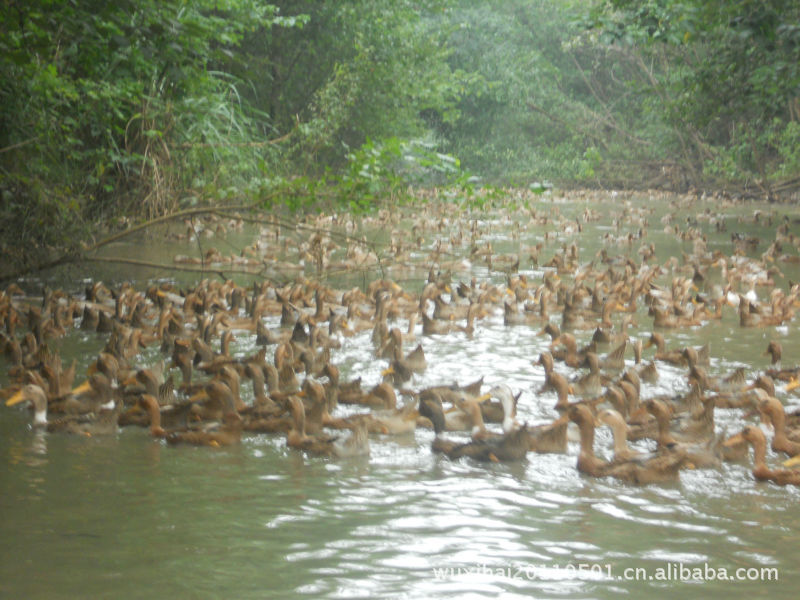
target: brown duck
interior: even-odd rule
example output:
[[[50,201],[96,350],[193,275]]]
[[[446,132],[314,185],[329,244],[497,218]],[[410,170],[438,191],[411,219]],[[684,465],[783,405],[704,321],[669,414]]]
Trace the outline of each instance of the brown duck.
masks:
[[[753,467],[752,472],[755,479],[761,481],[771,481],[780,485],[800,485],[800,471],[792,469],[771,469],[766,464],[767,440],[762,430],[756,426],[747,426],[738,434],[729,439],[725,444],[737,444],[744,440],[752,446],[753,450]]]
[[[420,415],[428,418],[433,425],[435,436],[431,448],[434,453],[441,453],[453,459],[468,457],[481,461],[502,462],[521,460],[525,457],[529,448],[528,429],[524,426],[516,428],[510,432],[461,443],[444,439],[440,436],[445,430],[445,420],[441,401],[434,392],[420,398],[419,411]]]

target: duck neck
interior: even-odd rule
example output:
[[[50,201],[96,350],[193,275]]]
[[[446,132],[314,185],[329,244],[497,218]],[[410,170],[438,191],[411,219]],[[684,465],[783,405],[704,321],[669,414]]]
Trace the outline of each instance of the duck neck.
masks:
[[[503,417],[502,428],[504,433],[508,433],[514,428],[515,414],[513,397],[505,396],[501,400],[504,418]]]
[[[560,381],[556,388],[557,394],[557,399],[556,408],[557,410],[561,409],[562,410],[567,408],[569,404],[569,400],[568,396],[569,392],[569,388],[565,381]]]
[[[47,426],[47,403],[46,398],[37,398],[33,400],[34,410],[33,427],[38,428]]]
[[[161,419],[160,408],[154,397],[148,397],[144,400],[146,409],[150,419],[150,431],[152,436],[157,437],[161,436],[163,434],[163,430],[161,426]]]
[[[785,422],[785,414],[782,407],[776,407],[770,413],[771,418],[774,429],[774,437],[781,439],[786,439]]]
[[[257,367],[252,369],[251,376],[253,388],[254,398],[257,404],[263,403],[266,399],[265,388],[265,384],[263,372],[260,368]]]
[[[306,437],[305,422],[306,414],[301,400],[297,399],[292,403],[293,415],[294,419],[293,424],[294,425],[293,429],[296,435],[303,439],[307,438]]]
[[[472,424],[472,438],[483,437],[487,432],[480,407],[476,402],[471,402],[469,406],[468,411]]]
[[[188,356],[184,354],[178,361],[178,366],[181,373],[183,386],[187,386],[191,385],[193,368]]]
[[[408,327],[407,330],[407,335],[412,338],[415,334],[415,329],[418,316],[418,312],[412,312],[409,317]]]
[[[627,435],[625,423],[616,421],[610,424],[613,436],[614,452],[615,457],[619,457],[628,453],[629,449],[627,443]]]
[[[766,440],[762,437],[751,441],[751,446],[752,444],[754,455],[753,453],[754,470],[760,467],[762,468],[766,466]]]
[[[659,434],[658,443],[661,446],[665,446],[674,441],[670,433],[669,418],[667,414],[660,410],[658,410],[654,415],[657,421]]]
[[[594,427],[591,423],[581,422],[578,425],[580,436],[580,454],[584,456],[594,458],[593,446],[594,442]]]

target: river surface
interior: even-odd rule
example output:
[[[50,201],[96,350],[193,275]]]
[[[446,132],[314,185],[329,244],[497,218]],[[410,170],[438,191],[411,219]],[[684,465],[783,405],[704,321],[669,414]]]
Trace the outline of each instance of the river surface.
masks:
[[[731,597],[795,598],[800,584],[800,489],[753,481],[749,464],[726,464],[719,470],[684,470],[678,484],[638,486],[584,476],[576,471],[577,443],[564,455],[530,455],[521,463],[485,465],[465,459],[455,461],[430,453],[432,432],[421,429],[404,437],[371,436],[371,456],[357,459],[310,458],[286,448],[284,436],[247,434],[240,446],[220,449],[166,446],[138,428],[126,428],[108,439],[33,432],[28,411],[0,408],[0,598],[190,598],[215,599],[308,598],[611,598]],[[475,335],[420,336],[430,366],[411,386],[473,381],[483,375],[487,386],[503,381],[521,393],[519,418],[534,424],[553,420],[553,393],[537,393],[545,374],[533,361],[550,343],[538,326],[505,327],[501,310],[478,323]],[[642,243],[654,242],[660,263],[693,248],[662,229],[667,199],[602,197],[535,199],[539,211],[579,217],[589,207],[602,218],[584,224],[582,233],[557,231],[541,252],[542,263],[564,243],[576,242],[585,261],[592,260],[608,232],[618,235],[611,220],[622,205],[650,208],[646,238],[627,247],[608,246],[610,253],[636,253]],[[711,343],[711,375],[724,375],[742,366],[750,379],[770,366],[764,351],[770,339],[782,341],[784,366],[797,365],[800,353],[796,319],[780,327],[741,329],[734,309],[726,307],[722,320],[666,334],[669,347]],[[727,232],[717,233],[707,221],[696,223],[708,236],[708,247],[732,254],[731,233],[735,231],[763,239],[753,257],[766,249],[781,215],[796,215],[787,207],[736,205],[720,209],[711,202],[679,212],[676,223],[707,208],[728,215]],[[188,280],[195,275],[91,263],[22,282],[30,290],[44,282],[79,292],[85,280],[146,282],[154,278]],[[482,239],[501,252],[542,241],[552,225],[514,227],[522,219],[489,210],[472,214],[486,226]],[[368,332],[347,339],[333,357],[345,380],[361,374],[365,387],[378,382],[387,361],[375,360]],[[171,263],[173,254],[192,252],[193,243],[150,237],[122,241],[104,254]],[[77,355],[83,372],[106,341],[103,335],[76,330],[57,343],[66,363]],[[643,386],[642,397],[686,391],[685,370],[659,364],[660,382]],[[717,410],[717,429],[731,434],[757,419],[737,410]],[[254,233],[248,229],[219,236],[216,247],[242,248]],[[470,270],[453,274],[455,279],[504,280],[475,262]],[[428,267],[418,272],[385,272],[405,286],[420,286]],[[640,305],[632,338],[649,336],[653,320]],[[256,350],[252,336],[237,334],[234,353],[244,356]],[[520,271],[538,284],[545,269],[523,258]],[[777,282],[782,289],[800,278],[796,265],[779,264],[785,277]],[[595,447],[610,448],[610,432],[599,428]],[[158,348],[149,348],[139,359],[142,365],[158,360]],[[776,215],[772,223],[752,218],[756,209]],[[777,394],[788,406],[798,404],[779,384]],[[639,224],[622,225],[622,233],[637,231]],[[770,450],[769,463],[781,461]]]

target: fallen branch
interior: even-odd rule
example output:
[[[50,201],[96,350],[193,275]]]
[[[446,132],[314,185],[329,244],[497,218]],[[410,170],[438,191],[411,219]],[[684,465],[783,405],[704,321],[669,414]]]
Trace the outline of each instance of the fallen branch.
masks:
[[[22,147],[37,140],[40,136],[35,136],[35,137],[10,145],[0,149],[0,154]]]

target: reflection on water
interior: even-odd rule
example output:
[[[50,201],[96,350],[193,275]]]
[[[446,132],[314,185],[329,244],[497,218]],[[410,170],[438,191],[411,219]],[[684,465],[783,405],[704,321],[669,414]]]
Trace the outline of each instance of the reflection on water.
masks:
[[[648,597],[675,597],[675,590],[714,598],[732,593],[782,598],[791,591],[800,554],[799,490],[755,483],[746,464],[726,464],[719,470],[684,471],[679,484],[639,487],[584,477],[574,469],[578,446],[573,442],[567,455],[530,455],[526,462],[504,465],[452,462],[430,453],[430,431],[394,438],[375,436],[370,457],[347,460],[310,459],[286,449],[282,437],[250,435],[240,447],[221,449],[166,447],[138,429],[126,429],[110,440],[32,433],[25,411],[3,410],[0,416],[0,537],[0,596],[9,598],[142,597],[212,598],[433,597],[467,598],[488,596],[594,598],[646,593]],[[415,387],[484,378],[487,386],[502,381],[523,392],[519,407],[520,419],[536,424],[553,419],[554,394],[538,394],[544,372],[532,362],[550,341],[534,327],[504,327],[500,312],[479,323],[471,341],[463,333],[422,339],[430,368],[413,382]],[[769,364],[762,352],[770,338],[783,341],[785,363],[800,355],[795,322],[781,328],[741,330],[732,311],[719,322],[670,334],[671,346],[711,343],[713,375],[722,375],[741,365],[751,376]],[[373,359],[368,332],[345,341],[335,358],[345,378],[362,375],[365,387],[378,381],[385,362]],[[781,582],[729,581],[679,582],[681,565],[727,571],[765,567],[777,569]],[[78,355],[84,368],[106,340],[101,336],[79,332],[59,342],[62,356]],[[644,384],[642,397],[686,392],[685,371],[664,364],[658,384]],[[742,422],[741,411],[718,410],[718,427],[733,432]],[[600,236],[583,235],[576,239],[587,262],[597,252]],[[679,255],[681,246],[654,228],[649,240]],[[641,308],[631,336],[648,334],[652,321]],[[493,227],[495,249],[514,246],[498,221]],[[252,353],[253,339],[240,335],[234,353]],[[725,235],[710,236],[709,245],[729,251]],[[609,448],[610,433],[600,429],[596,446]],[[675,566],[672,581],[658,581],[657,573]],[[585,207],[564,205],[559,210],[579,214]],[[543,271],[531,267],[527,275],[536,280]],[[787,266],[785,276],[797,281],[798,273]],[[626,578],[636,570],[645,581]],[[157,360],[157,350],[142,360]]]

